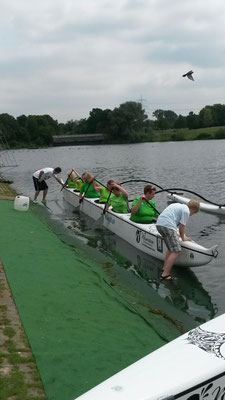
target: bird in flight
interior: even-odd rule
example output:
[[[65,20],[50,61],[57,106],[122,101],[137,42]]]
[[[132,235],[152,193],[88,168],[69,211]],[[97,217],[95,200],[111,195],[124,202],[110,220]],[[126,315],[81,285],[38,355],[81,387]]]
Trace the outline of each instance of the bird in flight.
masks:
[[[192,77],[193,72],[191,69],[190,71],[183,75],[183,77],[186,77],[187,75],[187,78],[193,81],[194,81],[193,75]]]

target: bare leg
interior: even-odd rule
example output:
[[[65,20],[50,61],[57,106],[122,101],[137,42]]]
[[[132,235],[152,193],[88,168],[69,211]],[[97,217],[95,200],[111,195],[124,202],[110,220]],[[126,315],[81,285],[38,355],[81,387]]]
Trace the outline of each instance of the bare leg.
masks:
[[[48,194],[48,189],[46,188],[43,192],[43,200],[41,201],[45,201],[46,200],[47,192]]]
[[[172,252],[168,250],[165,257],[163,269],[162,276],[170,275],[170,272],[178,256],[179,256],[180,252]]]
[[[35,191],[34,201],[36,201],[38,196],[40,192],[41,191]]]

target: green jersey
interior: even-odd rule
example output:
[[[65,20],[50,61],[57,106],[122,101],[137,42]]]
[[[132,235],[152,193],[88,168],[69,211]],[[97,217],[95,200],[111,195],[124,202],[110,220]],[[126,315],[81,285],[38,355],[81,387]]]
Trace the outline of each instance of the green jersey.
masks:
[[[128,213],[127,200],[127,198],[122,192],[119,196],[111,195],[109,200],[109,204],[112,205],[113,209],[113,211],[120,213]]]
[[[106,203],[108,199],[110,192],[106,187],[101,187],[100,190],[100,194],[99,203]],[[111,192],[110,198],[110,200],[113,195]]]
[[[78,179],[76,183],[76,188],[80,191],[83,184],[83,183],[82,179]]]
[[[83,181],[80,179],[77,180],[77,182],[73,182],[75,181],[69,178],[67,180],[67,187],[70,188],[75,188],[80,191],[81,187],[82,187]]]
[[[85,197],[90,198],[98,198],[99,196],[99,192],[95,191],[95,190],[92,183],[91,184],[89,183],[84,182],[82,185],[80,192],[81,194],[85,193]]]
[[[156,205],[154,201],[152,200],[147,201],[143,200],[140,205],[139,209],[138,210],[135,214],[131,214],[130,220],[134,222],[141,223],[150,223],[155,219],[157,218],[159,214],[155,211],[156,207]],[[132,204],[132,207],[139,201],[140,197],[136,197],[138,198],[135,198]]]
[[[67,187],[70,188],[76,188],[76,183],[72,180],[68,178],[67,181]]]

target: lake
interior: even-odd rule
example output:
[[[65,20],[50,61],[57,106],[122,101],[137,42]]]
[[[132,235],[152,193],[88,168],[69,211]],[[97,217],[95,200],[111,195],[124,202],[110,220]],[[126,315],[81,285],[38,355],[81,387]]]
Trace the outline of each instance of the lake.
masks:
[[[78,246],[84,247],[87,253],[89,248],[95,249],[96,256],[106,256],[109,261],[104,271],[112,280],[115,287],[123,293],[129,293],[130,301],[138,305],[142,305],[166,312],[170,317],[182,322],[187,329],[225,312],[225,267],[224,263],[225,257],[224,239],[225,235],[225,216],[215,216],[201,212],[190,218],[186,230],[187,234],[200,244],[210,247],[218,243],[219,255],[208,265],[191,269],[175,268],[175,273],[179,279],[175,282],[159,282],[159,276],[162,266],[161,262],[145,255],[111,233],[96,226],[91,219],[74,211],[64,200],[58,183],[53,179],[49,181],[47,218],[59,235],[61,230]],[[155,143],[147,143],[123,145],[72,146],[30,150],[24,149],[1,153],[0,163],[4,165],[0,170],[6,179],[13,180],[13,186],[19,193],[32,198],[34,193],[32,175],[35,170],[43,168],[60,166],[62,170],[61,176],[65,179],[68,170],[73,167],[80,172],[91,171],[101,183],[106,184],[107,180],[112,178],[119,182],[130,180],[148,180],[166,188],[174,187],[192,190],[217,203],[225,204],[225,188],[224,165],[225,140],[198,141]],[[125,184],[130,200],[143,191],[144,183],[139,182]],[[168,205],[165,193],[160,193],[154,198],[160,212]],[[37,206],[41,214],[43,207]],[[10,167],[16,161],[17,167]]]

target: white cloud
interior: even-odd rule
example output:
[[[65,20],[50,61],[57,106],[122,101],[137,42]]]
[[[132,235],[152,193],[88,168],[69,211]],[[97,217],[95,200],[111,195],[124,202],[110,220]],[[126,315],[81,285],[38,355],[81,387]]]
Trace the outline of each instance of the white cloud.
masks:
[[[0,111],[16,116],[23,114],[49,114],[60,121],[87,117],[92,108],[96,107],[112,109],[127,100],[146,99],[145,106],[152,111],[157,108],[182,109],[182,113],[201,108],[206,104],[223,103],[225,72],[224,44],[225,30],[224,24],[225,4],[223,0],[172,0],[125,0],[118,2],[106,0],[39,0],[39,2],[32,0],[0,0],[1,13],[0,18],[0,86],[1,94]],[[182,78],[182,73],[189,69],[194,69],[195,83]]]

